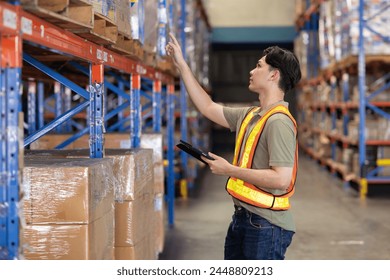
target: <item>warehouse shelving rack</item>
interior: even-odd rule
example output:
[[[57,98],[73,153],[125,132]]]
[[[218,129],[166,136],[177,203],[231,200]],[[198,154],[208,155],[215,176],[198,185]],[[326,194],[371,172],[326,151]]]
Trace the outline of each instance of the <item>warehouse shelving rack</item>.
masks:
[[[191,113],[187,96],[187,92],[183,81],[180,79],[180,93],[179,102],[180,106],[179,110],[180,122],[180,139],[181,139],[187,142],[191,142],[194,146],[202,148],[208,148],[204,142],[190,134],[189,125],[193,126],[193,128],[200,128],[199,123],[203,117],[199,115],[197,117],[191,116]],[[180,36],[179,40],[183,52],[183,56],[186,62],[188,58],[187,53],[187,33],[190,28],[187,27],[187,9],[190,8],[189,4],[195,4],[200,13],[200,18],[196,17],[195,21],[203,20],[209,32],[211,28],[201,0],[195,0],[192,2],[188,0],[181,0],[181,11],[179,24],[180,28]],[[180,150],[180,164],[183,175],[181,175],[180,188],[185,198],[188,192],[187,189],[191,190],[195,188],[195,181],[199,165],[197,161],[195,165],[189,163],[188,154]],[[189,135],[191,139],[187,139]]]
[[[390,140],[386,139],[382,140],[375,140],[367,139],[366,132],[366,120],[368,110],[383,118],[390,119],[390,115],[387,109],[390,108],[390,102],[384,101],[372,101],[373,98],[382,92],[390,88],[390,82],[388,81],[389,73],[383,77],[384,83],[381,87],[368,95],[367,90],[366,72],[370,64],[377,63],[384,65],[390,65],[390,56],[378,55],[366,55],[364,45],[364,39],[363,32],[367,31],[372,32],[381,38],[384,42],[389,43],[389,38],[379,33],[370,26],[370,20],[376,16],[390,8],[388,4],[380,11],[369,18],[365,18],[364,11],[365,0],[359,0],[359,40],[358,42],[359,50],[357,55],[351,55],[334,64],[333,64],[322,70],[320,76],[312,76],[304,83],[306,87],[317,86],[324,81],[330,85],[330,97],[328,101],[313,102],[308,105],[312,111],[314,116],[321,113],[320,119],[324,122],[324,116],[330,114],[331,126],[329,132],[319,128],[310,127],[306,125],[302,125],[301,130],[308,131],[313,135],[324,135],[330,140],[331,158],[321,158],[312,147],[305,146],[301,147],[310,155],[319,161],[322,165],[327,166],[332,173],[339,173],[343,178],[345,187],[349,187],[353,183],[358,185],[361,198],[365,198],[367,194],[369,184],[379,184],[390,185],[390,177],[378,175],[382,168],[389,165],[389,159],[383,158],[379,159],[374,162],[367,161],[367,148],[374,149],[386,146],[390,146]],[[343,150],[349,147],[357,147],[358,151],[360,175],[352,174],[345,171],[345,169],[336,162],[336,144],[341,144]],[[358,140],[349,138],[348,124],[350,120],[348,113],[352,110],[358,110],[359,114],[359,121]],[[351,70],[355,76],[357,71],[357,79],[359,95],[359,101],[355,102],[351,101],[350,92],[350,74]],[[334,97],[337,84],[341,85],[342,93],[342,102],[337,102]],[[335,133],[337,115],[341,115],[342,123],[342,133]],[[311,4],[306,13],[310,17],[317,11]],[[300,120],[304,123],[306,119],[304,110],[301,110]],[[321,0],[316,4],[322,4]]]
[[[75,138],[89,130],[90,138],[90,158],[102,158],[104,154],[103,135],[105,127],[104,123],[122,110],[130,105],[130,141],[132,149],[140,146],[141,124],[140,99],[142,78],[153,81],[154,97],[158,100],[163,87],[166,91],[167,116],[168,174],[168,191],[167,198],[170,223],[173,216],[174,188],[173,168],[174,152],[174,78],[139,61],[127,58],[117,53],[77,36],[24,11],[17,1],[14,5],[0,1],[0,44],[2,52],[1,65],[0,123],[1,127],[0,172],[0,259],[18,259],[19,237],[19,202],[20,170],[22,163],[19,158],[22,152],[21,146],[27,146],[51,130],[59,128],[73,117],[89,107],[87,118],[88,122],[86,127],[79,127],[80,131],[71,137]],[[21,88],[22,60],[42,71],[61,85],[55,91],[63,92],[62,85],[81,96],[84,100],[74,107],[69,109],[69,101],[61,108],[61,104],[57,101],[57,109],[64,109],[61,114],[57,115],[52,122],[44,124],[43,117],[44,100],[42,83],[29,82],[28,94],[30,109],[28,128],[28,134],[23,144],[20,113],[21,109]],[[58,73],[23,51],[21,42],[27,42],[32,45],[53,51],[57,54],[72,57],[89,64],[88,72],[89,80],[88,90],[84,89]],[[104,112],[104,88],[109,88],[126,100],[111,112]],[[123,91],[124,86],[115,87],[105,80],[105,75],[113,69],[130,79],[125,81],[131,90],[131,97]],[[35,112],[32,104],[36,98],[37,88],[39,109],[37,118],[38,122],[37,127]],[[161,122],[155,117],[153,127],[156,132],[161,128]],[[157,105],[153,110],[154,117],[158,116],[160,109]]]

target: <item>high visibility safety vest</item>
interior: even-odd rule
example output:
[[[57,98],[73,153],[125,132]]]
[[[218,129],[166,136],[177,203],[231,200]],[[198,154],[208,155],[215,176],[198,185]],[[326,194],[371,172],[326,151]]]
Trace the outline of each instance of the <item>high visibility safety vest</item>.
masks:
[[[260,208],[264,208],[274,210],[286,210],[290,208],[289,197],[293,196],[297,172],[298,152],[298,144],[296,141],[296,147],[292,179],[290,184],[285,194],[279,195],[274,195],[238,178],[230,177],[227,182],[226,189],[229,194],[235,198],[246,203]],[[279,113],[287,115],[293,122],[295,129],[295,135],[297,135],[297,125],[295,120],[285,106],[277,105],[265,113],[255,125],[249,135],[245,143],[243,153],[238,164],[238,159],[242,147],[244,137],[249,123],[254,116],[253,112],[258,109],[255,108],[248,113],[244,119],[241,125],[236,142],[235,151],[233,161],[233,165],[239,166],[243,168],[251,168],[254,154],[261,135],[267,121],[272,115]]]

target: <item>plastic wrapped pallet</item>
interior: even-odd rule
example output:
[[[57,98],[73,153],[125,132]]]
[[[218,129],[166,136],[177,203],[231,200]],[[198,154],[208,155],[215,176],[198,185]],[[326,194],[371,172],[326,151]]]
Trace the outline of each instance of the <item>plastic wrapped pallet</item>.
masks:
[[[353,0],[349,1],[343,0],[335,0],[335,5],[342,10],[341,22],[336,24],[341,24],[341,46],[342,58],[351,55],[357,55],[359,51],[359,0]],[[388,28],[390,20],[390,10],[385,8],[388,4],[388,0],[371,0],[365,1],[364,10],[364,18],[370,18],[369,25],[373,30],[386,37],[390,35],[389,29]],[[378,35],[365,29],[363,33],[364,41],[364,46],[367,54],[390,54],[390,46]]]
[[[49,133],[51,134],[46,134],[44,135],[40,138],[30,144],[30,149],[35,150],[42,150],[53,149],[58,145],[62,143],[70,137],[73,135],[71,134],[63,134]],[[71,143],[65,147],[63,148],[66,149],[74,149],[74,145],[75,144]]]
[[[74,159],[46,157],[29,157],[28,155],[24,157],[25,165],[23,172],[23,198],[22,202],[25,224],[21,230],[23,254],[26,259],[113,259],[114,253],[113,249],[114,243],[114,187],[115,181],[113,176],[112,161],[108,159]]]
[[[118,32],[130,38],[131,38],[130,16],[130,4],[129,0],[116,0],[116,23],[118,28]]]
[[[159,22],[158,21],[158,10],[159,0],[148,0],[144,2],[145,8],[145,15],[147,15],[145,18],[145,25],[144,29],[145,35],[144,45],[144,49],[147,53],[152,54],[156,54],[157,48],[158,26]]]
[[[145,0],[140,0],[136,1],[134,0],[130,0],[129,14],[130,18],[130,23],[131,35],[132,39],[137,40],[143,45],[145,40],[145,4]]]
[[[153,149],[153,155],[154,177],[154,193],[164,193],[164,177],[163,154],[163,135],[160,133],[145,133],[141,135],[141,140],[140,144],[141,148]]]
[[[334,39],[332,21],[332,2],[324,2],[320,7],[319,30],[318,34],[319,36],[320,68],[327,68],[330,64],[334,62]]]
[[[154,181],[153,162],[153,149],[105,149],[105,160],[109,160],[111,162],[115,186],[114,190],[115,194],[115,201],[121,201],[134,200],[138,196],[147,193],[154,194],[153,181]],[[53,158],[85,158],[89,157],[89,149],[80,149],[76,150],[46,150],[26,151],[26,158],[40,158],[43,160]]]
[[[154,237],[156,252],[158,254],[162,252],[164,248],[165,234],[165,222],[164,199],[164,195],[161,193],[154,195],[154,214],[155,232]]]
[[[116,16],[117,0],[90,0],[91,3],[93,7],[94,11],[106,17],[115,22],[116,20]]]
[[[153,260],[157,259],[157,256],[155,250],[154,245],[152,241],[153,237],[152,235],[146,235],[143,239],[133,246],[119,247],[115,247],[115,259],[118,260]]]
[[[114,211],[112,210],[103,216],[89,224],[32,224],[26,225],[21,232],[21,242],[24,246],[24,250],[23,254],[26,259],[33,260],[110,260],[114,259]]]
[[[133,246],[144,238],[145,235],[153,234],[155,231],[155,226],[153,218],[154,214],[154,195],[149,193],[141,195],[132,201],[115,202],[115,246],[120,247]]]
[[[301,31],[294,41],[294,52],[298,59],[300,63],[302,76],[302,79],[306,79],[308,76],[308,68],[307,70],[308,61],[307,57],[308,57],[309,34],[305,31]]]
[[[75,223],[86,224],[98,219],[113,209],[114,181],[112,165],[111,160],[105,159],[62,159],[25,157],[25,166],[23,172],[24,215],[27,223],[41,224],[48,223]]]

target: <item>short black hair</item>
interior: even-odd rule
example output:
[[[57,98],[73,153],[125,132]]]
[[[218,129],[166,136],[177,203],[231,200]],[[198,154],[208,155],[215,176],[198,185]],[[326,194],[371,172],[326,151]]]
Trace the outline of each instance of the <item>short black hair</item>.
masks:
[[[265,60],[268,65],[273,68],[277,68],[279,71],[281,76],[279,82],[279,87],[286,93],[295,87],[295,85],[299,82],[301,78],[301,74],[300,65],[298,60],[294,53],[288,50],[281,48],[277,46],[269,47],[263,51],[263,56],[265,56]]]

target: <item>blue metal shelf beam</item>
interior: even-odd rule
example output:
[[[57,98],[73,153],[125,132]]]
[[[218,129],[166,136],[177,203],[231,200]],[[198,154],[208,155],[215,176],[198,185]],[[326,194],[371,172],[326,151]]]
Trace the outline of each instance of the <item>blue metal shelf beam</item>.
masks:
[[[174,90],[174,85],[168,85],[167,88],[166,116],[167,122],[167,151],[168,167],[167,190],[168,217],[168,224],[173,227],[174,221],[174,210],[175,188],[174,160],[174,148],[175,144],[174,142],[175,120],[174,112],[175,108],[175,104],[174,99],[175,101]]]
[[[36,85],[35,81],[29,81],[28,84],[28,94],[27,92],[28,98],[28,133],[30,134],[35,132],[37,128],[36,121]]]

